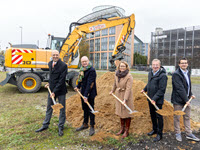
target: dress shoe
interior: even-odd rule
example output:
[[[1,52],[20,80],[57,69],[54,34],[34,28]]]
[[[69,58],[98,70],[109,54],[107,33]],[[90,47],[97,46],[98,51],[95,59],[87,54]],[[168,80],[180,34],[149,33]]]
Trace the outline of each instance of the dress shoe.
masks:
[[[47,129],[48,129],[48,127],[44,127],[42,126],[41,128],[35,131],[36,132],[41,132]]]
[[[151,136],[153,135],[158,133],[157,132],[153,130],[146,135]]]
[[[89,136],[95,135],[94,134],[95,132],[94,127],[90,127]]]
[[[88,125],[87,124],[83,124],[82,126],[76,129],[76,131],[80,131],[88,128]]]
[[[155,142],[157,142],[161,140],[162,139],[162,135],[158,134],[157,135],[153,140]]]
[[[63,136],[63,134],[64,134],[62,129],[59,128],[58,134],[59,136]]]

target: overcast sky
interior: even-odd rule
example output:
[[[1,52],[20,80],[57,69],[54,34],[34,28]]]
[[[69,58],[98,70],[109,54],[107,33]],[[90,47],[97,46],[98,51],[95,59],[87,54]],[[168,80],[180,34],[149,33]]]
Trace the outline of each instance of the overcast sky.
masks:
[[[8,45],[8,41],[14,44],[21,44],[21,30],[20,26],[22,26],[22,32],[23,34],[22,39],[24,44],[37,44],[37,41],[39,41],[39,47],[46,47],[47,39],[49,33],[55,36],[65,37],[67,36],[70,23],[78,20],[82,17],[92,12],[92,8],[99,5],[112,5],[122,7],[126,11],[125,15],[128,16],[134,13],[136,21],[135,34],[144,42],[150,42],[151,38],[151,32],[154,32],[156,27],[160,27],[165,30],[170,29],[200,25],[200,0],[0,0],[0,43],[1,49],[5,49]]]

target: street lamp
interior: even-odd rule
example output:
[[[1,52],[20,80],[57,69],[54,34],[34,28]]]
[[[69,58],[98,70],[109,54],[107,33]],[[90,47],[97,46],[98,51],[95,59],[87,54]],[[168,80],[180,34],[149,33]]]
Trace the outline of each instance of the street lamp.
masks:
[[[21,28],[21,46],[22,44],[22,31],[23,27],[21,26],[18,27]]]

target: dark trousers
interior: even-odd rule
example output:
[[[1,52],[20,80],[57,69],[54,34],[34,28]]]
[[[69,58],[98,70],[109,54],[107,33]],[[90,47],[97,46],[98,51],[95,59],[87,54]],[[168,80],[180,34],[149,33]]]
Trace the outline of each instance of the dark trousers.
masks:
[[[92,112],[91,114],[91,111],[89,107],[84,101],[81,97],[82,105],[82,109],[84,112],[84,118],[83,122],[84,124],[88,124],[89,119],[90,117],[90,125],[93,126],[95,125],[95,116]],[[94,110],[94,98],[88,98],[88,101],[89,103],[92,107]]]
[[[155,109],[154,105],[152,105],[149,101],[149,106],[152,123],[154,132],[155,131],[157,131],[157,135],[158,134],[162,135],[163,127],[163,117],[157,113],[156,112],[156,107]],[[162,104],[156,104],[160,110],[161,108],[162,110]]]
[[[58,128],[63,129],[64,127],[65,122],[66,118],[65,107],[65,99],[66,95],[59,95],[61,96],[57,96],[59,103],[61,103],[64,107],[61,109],[60,110],[59,121]],[[51,98],[50,99],[50,95],[48,95],[47,105],[46,116],[44,122],[43,120],[43,125],[44,127],[48,127],[50,123],[51,118],[53,110],[51,106],[53,105],[53,102]]]

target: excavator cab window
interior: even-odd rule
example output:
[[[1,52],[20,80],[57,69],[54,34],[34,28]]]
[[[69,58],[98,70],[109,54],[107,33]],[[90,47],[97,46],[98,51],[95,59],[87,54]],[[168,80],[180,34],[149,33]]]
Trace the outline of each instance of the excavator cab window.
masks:
[[[66,38],[63,38],[53,37],[51,41],[51,49],[54,50],[58,50],[60,53],[60,49],[65,39]]]

